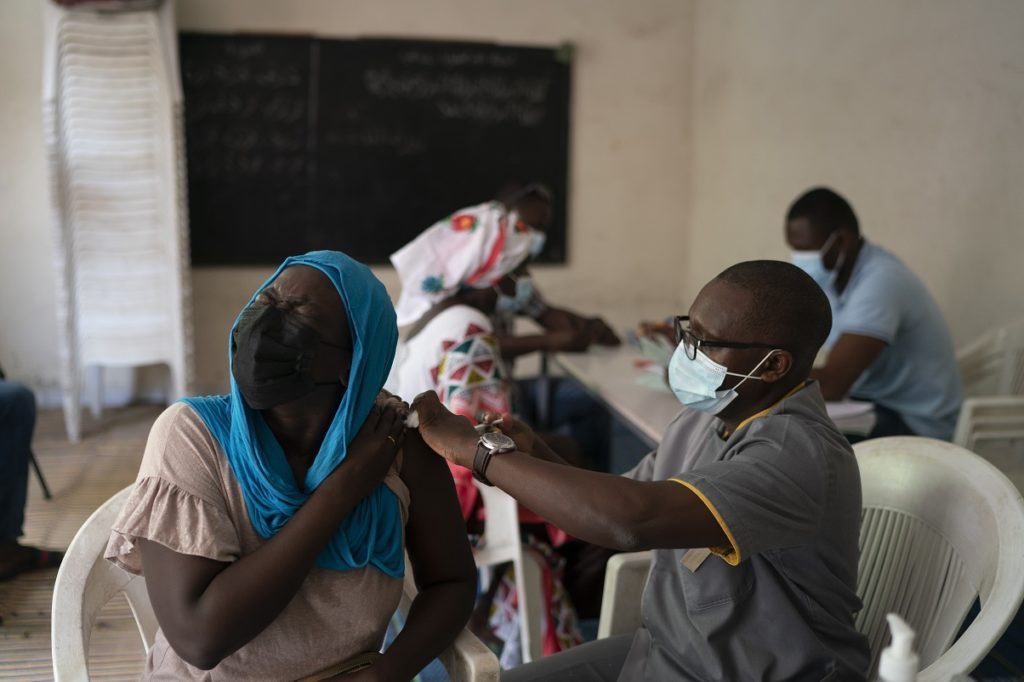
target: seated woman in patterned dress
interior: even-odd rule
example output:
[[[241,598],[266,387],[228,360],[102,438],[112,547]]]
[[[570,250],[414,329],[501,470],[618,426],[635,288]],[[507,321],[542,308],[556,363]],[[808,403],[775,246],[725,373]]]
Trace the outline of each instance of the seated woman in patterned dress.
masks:
[[[422,391],[434,391],[449,410],[476,423],[482,413],[504,414],[511,411],[511,387],[492,319],[496,311],[511,310],[524,298],[516,289],[515,273],[529,256],[539,234],[497,201],[459,211],[429,228],[391,257],[403,286],[396,310],[399,326],[406,326],[398,347],[392,372],[385,387],[409,402]],[[565,561],[552,548],[578,554],[577,542],[530,511],[522,508],[519,517],[527,537],[550,561],[543,568],[551,579],[544,629],[543,648],[546,655],[580,642],[574,611],[559,578]],[[483,511],[479,494],[469,470],[454,465],[450,466],[469,533],[479,533]],[[492,629],[500,635],[516,636],[516,609],[507,607],[515,600],[510,576],[492,583],[498,587],[496,617],[500,622],[491,621]],[[560,337],[538,334],[534,339],[538,350],[559,350]],[[472,626],[482,637],[486,635],[480,622],[491,602],[482,599]],[[514,645],[503,650],[502,664],[507,667],[516,663],[519,652]],[[588,582],[597,583],[603,580],[600,572],[587,571]]]

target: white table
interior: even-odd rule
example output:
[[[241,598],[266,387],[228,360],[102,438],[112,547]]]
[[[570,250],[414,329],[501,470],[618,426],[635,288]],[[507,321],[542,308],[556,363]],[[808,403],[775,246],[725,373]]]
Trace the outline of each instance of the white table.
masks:
[[[633,348],[624,345],[617,348],[598,347],[583,353],[562,353],[554,356],[554,362],[565,375],[574,379],[603,404],[615,413],[650,447],[656,447],[669,423],[684,408],[669,390],[657,390],[636,382],[643,371],[634,364],[644,357]]]
[[[636,365],[645,358],[638,350],[624,342],[622,346],[614,348],[594,347],[583,353],[560,353],[541,358],[539,372],[543,380],[550,372],[552,363],[557,370],[578,382],[599,401],[622,418],[623,422],[651,447],[656,447],[669,423],[683,409],[674,394],[666,388],[653,388],[638,381],[645,371]],[[830,415],[841,431],[852,433],[864,431],[866,406],[848,401],[825,403]],[[629,323],[615,324],[626,319],[621,315],[609,316],[610,321],[619,333],[629,328]],[[542,415],[547,414],[546,395],[540,395],[538,410]],[[546,394],[546,387],[542,379],[540,392]],[[873,411],[868,419],[873,423]]]

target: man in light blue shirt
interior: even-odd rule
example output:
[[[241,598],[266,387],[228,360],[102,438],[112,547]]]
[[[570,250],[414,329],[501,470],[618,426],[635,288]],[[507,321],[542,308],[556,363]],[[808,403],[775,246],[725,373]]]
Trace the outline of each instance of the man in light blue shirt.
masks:
[[[829,188],[814,188],[795,200],[786,216],[786,239],[793,252],[793,262],[814,278],[828,296],[833,312],[833,329],[824,347],[829,351],[827,364],[813,373],[826,400],[838,400],[848,396],[873,402],[879,420],[869,437],[909,434],[949,440],[953,435],[961,399],[961,385],[952,341],[941,311],[919,278],[912,273],[898,257],[862,238],[856,216],[847,201]]]

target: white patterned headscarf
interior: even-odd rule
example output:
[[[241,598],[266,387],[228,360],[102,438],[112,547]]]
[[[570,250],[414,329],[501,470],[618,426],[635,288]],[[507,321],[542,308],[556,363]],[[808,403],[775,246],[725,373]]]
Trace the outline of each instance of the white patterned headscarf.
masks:
[[[462,209],[433,225],[390,257],[402,284],[401,294],[396,309],[398,326],[414,323],[436,303],[449,297],[464,286],[479,288],[491,287],[503,277],[517,268],[530,255],[531,245],[543,235],[522,222],[514,210],[510,211],[501,202],[493,201]]]

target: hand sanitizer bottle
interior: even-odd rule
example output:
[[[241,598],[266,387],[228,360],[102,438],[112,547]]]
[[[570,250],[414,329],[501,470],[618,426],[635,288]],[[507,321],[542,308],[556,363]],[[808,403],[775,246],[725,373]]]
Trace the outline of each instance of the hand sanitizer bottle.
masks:
[[[915,632],[901,617],[891,612],[887,617],[892,639],[890,646],[884,649],[880,657],[878,671],[880,682],[916,682],[919,666],[919,657],[912,649]]]

